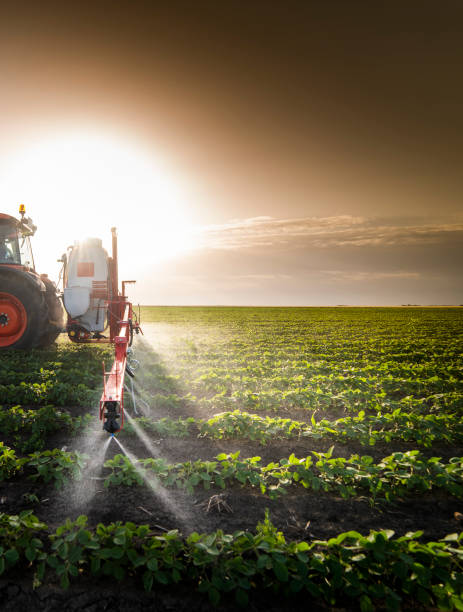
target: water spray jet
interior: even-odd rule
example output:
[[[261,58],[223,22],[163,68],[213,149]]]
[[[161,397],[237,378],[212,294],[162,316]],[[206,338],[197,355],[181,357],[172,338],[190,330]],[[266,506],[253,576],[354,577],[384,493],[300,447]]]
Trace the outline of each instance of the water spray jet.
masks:
[[[150,453],[154,456],[159,456],[159,449],[155,448],[148,436],[132,417],[127,413],[126,414],[127,418],[135,433],[138,437],[140,441]]]
[[[118,438],[114,437],[115,441],[118,445],[124,454],[129,460],[136,471],[141,477],[148,488],[152,492],[156,499],[160,499],[169,509],[172,514],[179,520],[181,524],[187,526],[189,522],[189,520],[185,513],[179,508],[178,504],[169,493],[158,478],[149,475],[145,469],[141,468],[138,464],[138,458],[125,447]]]

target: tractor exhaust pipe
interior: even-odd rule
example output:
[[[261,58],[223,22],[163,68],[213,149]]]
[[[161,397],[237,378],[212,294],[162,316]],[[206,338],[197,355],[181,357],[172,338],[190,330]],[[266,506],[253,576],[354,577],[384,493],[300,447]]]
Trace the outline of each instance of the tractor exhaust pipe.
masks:
[[[112,285],[113,299],[119,295],[118,282],[118,256],[117,233],[117,227],[111,228],[112,238]]]

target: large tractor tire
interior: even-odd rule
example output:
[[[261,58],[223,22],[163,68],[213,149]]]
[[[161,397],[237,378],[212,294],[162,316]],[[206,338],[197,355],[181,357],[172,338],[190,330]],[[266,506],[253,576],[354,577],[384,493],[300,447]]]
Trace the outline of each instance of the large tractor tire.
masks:
[[[26,349],[41,346],[41,341],[48,325],[48,310],[44,291],[41,291],[39,286],[29,282],[22,274],[15,274],[0,278],[0,349]]]
[[[52,281],[43,275],[42,274],[41,279],[46,288],[45,298],[47,309],[48,320],[40,340],[40,346],[45,347],[55,342],[58,336],[63,330],[65,326],[64,317],[64,309],[61,300],[57,294],[55,286]]]

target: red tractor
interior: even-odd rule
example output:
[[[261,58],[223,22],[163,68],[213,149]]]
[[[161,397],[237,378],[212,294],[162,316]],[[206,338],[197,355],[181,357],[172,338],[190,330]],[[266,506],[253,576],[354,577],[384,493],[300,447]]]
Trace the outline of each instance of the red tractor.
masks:
[[[5,214],[0,214],[0,350],[15,348],[27,349],[47,346],[54,342],[59,334],[65,327],[63,306],[54,284],[45,273],[40,275],[36,272],[29,238],[34,235],[36,228],[31,219],[25,216],[25,205],[20,205],[20,220]]]
[[[90,238],[82,242],[76,242],[61,259],[63,263],[63,286],[62,301],[55,285],[46,274],[38,275],[35,271],[30,241],[37,228],[30,218],[25,218],[25,205],[20,205],[21,220],[0,213],[0,349],[27,349],[46,346],[54,342],[60,332],[67,332],[70,340],[77,343],[110,343],[114,345],[115,356],[111,370],[103,373],[103,391],[100,402],[100,418],[106,431],[112,434],[120,430],[124,422],[124,388],[126,371],[133,377],[133,372],[127,362],[128,350],[132,343],[134,333],[142,333],[138,320],[126,295],[126,285],[136,281],[122,281],[122,293],[119,289],[116,227],[112,229],[112,257],[104,250],[100,239]],[[65,310],[67,314],[66,325],[64,321]]]

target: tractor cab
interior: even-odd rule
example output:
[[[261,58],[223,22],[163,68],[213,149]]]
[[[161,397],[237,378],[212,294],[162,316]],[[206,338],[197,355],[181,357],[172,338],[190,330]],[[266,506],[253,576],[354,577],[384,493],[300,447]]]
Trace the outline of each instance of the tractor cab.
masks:
[[[21,211],[22,216],[20,220],[5,214],[0,214],[0,265],[20,266],[34,271],[34,263],[30,240],[30,236],[34,235],[36,228],[30,218],[24,218],[24,213]]]
[[[22,218],[17,219],[9,215],[0,213],[0,349],[21,348],[26,349],[47,346],[54,342],[64,327],[64,312],[56,287],[46,274],[40,275],[36,273],[30,242],[30,237],[35,234],[36,227],[30,218],[25,217],[25,207],[21,203],[19,212]]]

